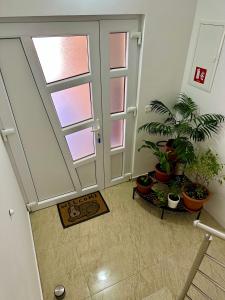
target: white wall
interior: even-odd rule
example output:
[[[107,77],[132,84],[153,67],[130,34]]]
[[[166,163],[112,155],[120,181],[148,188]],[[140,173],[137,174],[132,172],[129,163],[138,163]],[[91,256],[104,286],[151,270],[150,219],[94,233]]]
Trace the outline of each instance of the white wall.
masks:
[[[139,105],[138,122],[138,127],[151,118],[151,114],[144,114],[144,108],[152,99],[157,98],[169,101],[174,100],[177,94],[180,89],[193,21],[194,14],[195,10],[196,0],[115,0],[111,1],[105,0],[67,0],[63,1],[59,0],[41,0],[37,1],[23,0],[0,0],[0,17],[34,16],[87,15],[138,14],[146,14],[145,24],[144,41],[141,74],[140,78],[141,80],[139,97],[140,101]],[[154,161],[151,156],[150,152],[144,150],[142,153],[135,152],[135,158],[134,175],[141,174],[149,170],[154,165]],[[135,149],[140,146],[143,136],[138,135]]]
[[[1,243],[0,250],[0,283],[1,289],[0,294],[0,298],[6,300],[11,300],[15,299],[20,300],[26,300],[30,299],[35,300],[42,300],[39,278],[36,261],[28,212],[25,207],[24,201],[22,197],[6,151],[0,136],[0,239]],[[9,209],[14,209],[15,213],[11,218],[9,215]]]
[[[198,2],[191,40],[185,70],[182,87],[182,90],[192,97],[199,105],[202,112],[214,113],[221,113],[225,115],[225,51],[225,44],[223,47],[215,78],[213,86],[210,93],[203,91],[188,84],[188,81],[191,68],[195,44],[200,20],[221,21],[225,22],[225,0],[198,0]],[[225,227],[225,187],[221,187],[214,183],[210,188],[213,194],[211,200],[207,206],[207,210]],[[224,131],[212,141],[213,147],[221,157],[222,160],[225,164],[225,131]]]

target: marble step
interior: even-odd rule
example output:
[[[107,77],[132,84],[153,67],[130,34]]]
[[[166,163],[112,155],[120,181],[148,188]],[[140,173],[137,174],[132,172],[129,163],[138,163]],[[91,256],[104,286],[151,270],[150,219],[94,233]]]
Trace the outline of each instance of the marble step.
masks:
[[[142,299],[143,300],[175,300],[175,298],[172,294],[170,290],[166,287],[163,288],[152,294]]]

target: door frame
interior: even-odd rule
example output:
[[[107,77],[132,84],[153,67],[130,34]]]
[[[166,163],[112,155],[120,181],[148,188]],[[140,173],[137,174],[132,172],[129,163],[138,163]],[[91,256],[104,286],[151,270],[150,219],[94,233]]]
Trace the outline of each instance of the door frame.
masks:
[[[11,108],[9,107],[11,116],[13,120],[13,127],[16,128],[16,132],[17,140],[16,145],[18,152],[12,154],[16,159],[17,163],[16,163],[19,175],[18,176],[19,181],[22,181],[25,191],[25,201],[32,210],[37,210],[72,198],[78,196],[100,189],[100,188],[96,186],[90,191],[86,188],[78,192],[69,193],[65,195],[59,196],[39,202],[37,196],[27,161],[23,151],[22,145],[13,115]],[[44,36],[48,35],[45,25],[42,21],[38,21],[35,23],[28,22],[10,23],[0,23],[0,38],[19,38],[25,50],[25,53],[29,61],[37,59],[37,55],[33,53],[34,49],[33,44],[31,48],[31,39],[27,38],[26,35],[30,36],[30,28],[33,32],[32,35],[40,36],[40,29]],[[98,21],[102,23],[105,19],[114,23],[113,29],[105,28],[104,32],[118,28],[115,23],[124,23],[122,30],[120,25],[119,31],[125,31],[129,32],[129,42],[137,44],[137,40],[131,40],[131,28],[129,28],[124,24],[127,22],[135,22],[135,30],[136,32],[139,22],[139,17],[135,15],[133,16],[121,16],[95,17],[89,18],[86,16],[77,19],[76,17],[66,18],[61,19],[68,25],[75,22],[78,23],[84,21],[89,23],[93,21]],[[131,144],[129,156],[131,165],[131,172],[126,173],[123,165],[123,176],[111,181],[107,175],[106,182],[101,181],[101,185],[107,187],[127,180],[131,178],[133,163],[134,145]],[[133,71],[128,71],[135,72],[136,76],[135,82],[133,82],[133,87],[135,88],[135,92],[132,97],[132,105],[136,106],[137,100],[138,70],[139,54],[139,48],[137,53],[136,58],[133,64]],[[114,154],[119,153],[123,153],[128,149],[117,149],[110,151],[109,142],[101,156],[105,159],[104,165],[108,164],[106,157],[109,153]],[[35,73],[38,80],[40,80],[39,84],[36,82],[38,86],[43,79],[43,75],[38,60],[38,64],[30,64],[31,70]],[[54,32],[55,23],[62,24],[61,22],[57,22],[60,18],[44,18],[49,23],[50,27]],[[123,116],[124,119],[131,119],[136,129],[136,122],[131,114],[126,110]],[[51,116],[51,125],[56,136],[57,135],[52,124],[58,122],[55,116]],[[65,34],[65,31],[57,29],[56,35]],[[103,78],[105,73],[102,64],[101,69],[101,77]],[[45,97],[41,97],[44,104],[46,111],[49,104],[43,101]],[[102,111],[107,109],[102,101]],[[101,128],[105,117],[103,112],[103,120],[101,120]],[[132,134],[132,143],[134,143],[134,131]],[[3,82],[3,88],[0,84],[0,91],[5,87]],[[109,166],[108,170],[108,174],[112,173]],[[101,43],[103,31],[100,31],[101,37]],[[103,46],[100,50],[106,52]],[[38,87],[39,91],[43,89],[43,87]],[[110,130],[110,126],[108,126],[108,134]],[[47,92],[46,91],[42,91],[43,95]],[[9,147],[7,147],[9,152],[11,151]],[[20,161],[20,166],[18,166],[18,161]],[[125,148],[130,146],[126,144]],[[133,59],[132,55],[129,59]],[[82,83],[82,75],[80,79]],[[100,174],[104,174],[102,170]],[[105,97],[102,94],[102,99]],[[106,140],[105,135],[103,140]],[[77,166],[80,165],[78,161]],[[12,138],[10,137],[10,143]],[[5,93],[7,95],[6,90]]]

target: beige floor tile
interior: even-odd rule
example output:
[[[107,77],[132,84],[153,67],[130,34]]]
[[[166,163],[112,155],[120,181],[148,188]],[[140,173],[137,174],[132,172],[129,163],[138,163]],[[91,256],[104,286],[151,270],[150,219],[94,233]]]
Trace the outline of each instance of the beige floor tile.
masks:
[[[140,273],[138,273],[110,287],[105,289],[101,292],[97,294],[92,297],[92,300],[141,300],[151,294],[151,290],[147,281],[142,277]]]
[[[119,243],[111,243],[111,239],[110,235],[108,240],[105,238],[102,240],[96,236],[89,237],[87,238],[83,238],[78,242],[77,251],[88,285],[92,294],[94,294],[136,273],[139,269],[139,258],[137,254],[136,249],[131,239],[127,238],[123,242]]]
[[[53,290],[56,284],[63,283],[66,287],[68,300],[92,299],[97,300],[141,300],[163,288],[168,288],[176,296],[180,293],[204,235],[204,233],[193,226],[194,215],[166,213],[164,221],[160,219],[160,210],[141,199],[132,200],[132,188],[135,183],[129,182],[106,189],[102,192],[111,212],[66,229],[62,227],[56,206],[41,210],[31,214],[31,221],[44,295],[44,300],[53,300]],[[209,248],[209,252],[225,262],[225,244],[215,238]],[[223,284],[224,278],[222,273],[207,263],[201,267],[217,278]],[[211,226],[221,229],[215,221],[203,210],[201,220]],[[221,295],[216,292],[212,295],[218,299]],[[200,279],[199,284],[205,285]]]
[[[67,294],[67,299],[82,300],[86,298],[90,295],[88,287],[86,283],[84,275],[83,275],[79,260],[78,260],[75,248],[73,245],[62,245],[57,248],[52,247],[47,249],[42,249],[37,252],[39,269],[40,270],[42,287],[43,288],[44,300],[52,300],[54,299],[53,295],[54,287],[59,284],[63,284],[65,286]]]
[[[153,294],[147,297],[141,300],[174,300],[174,298],[169,289],[166,287],[167,288],[163,288],[159,290]]]
[[[172,293],[176,298],[180,293],[185,281],[188,272],[182,265],[178,265],[176,262],[176,257],[171,257],[169,258],[165,258],[160,261],[160,263],[156,264],[152,264],[152,266],[142,270],[141,273],[142,276],[148,283],[151,294],[152,294],[163,288],[167,287]]]

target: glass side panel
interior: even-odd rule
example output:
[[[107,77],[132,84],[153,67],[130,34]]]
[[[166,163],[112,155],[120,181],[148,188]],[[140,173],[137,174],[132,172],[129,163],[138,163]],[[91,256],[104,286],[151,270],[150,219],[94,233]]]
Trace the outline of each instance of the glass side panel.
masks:
[[[70,36],[68,37],[43,37],[33,38],[34,45],[42,68],[47,83],[56,81],[75,76],[89,72],[88,45],[88,36]]]
[[[124,120],[113,120],[111,123],[111,135],[110,139],[111,143],[111,148],[114,148],[123,146],[124,138]]]
[[[87,120],[88,119],[92,118],[92,109],[91,98],[90,87],[89,82],[75,87],[55,92],[51,94],[54,105],[59,119],[62,127],[70,125]]]
[[[95,153],[95,147],[94,134],[91,130],[93,129],[91,128],[88,128],[81,130],[65,136],[71,155],[74,161],[86,157]]]
[[[109,51],[110,67],[111,69],[118,68],[122,68],[126,67],[126,49],[127,37],[127,33],[110,33],[109,36]]]
[[[111,78],[110,81],[110,113],[115,113],[122,112],[124,111],[125,89],[125,77],[120,77],[118,78]]]

